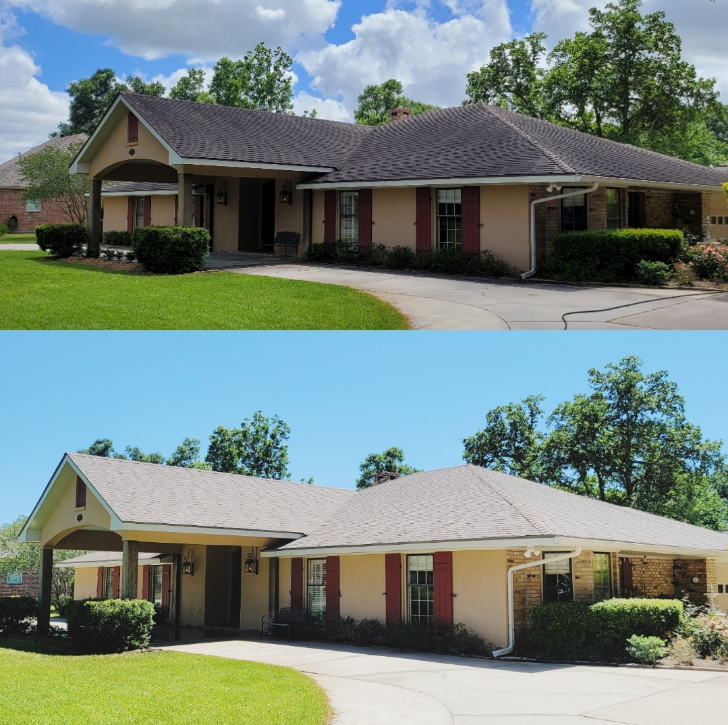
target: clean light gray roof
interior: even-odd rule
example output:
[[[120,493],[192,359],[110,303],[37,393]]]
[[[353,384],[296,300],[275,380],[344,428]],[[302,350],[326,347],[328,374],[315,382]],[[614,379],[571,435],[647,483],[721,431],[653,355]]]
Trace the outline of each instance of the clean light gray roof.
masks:
[[[73,144],[84,143],[87,139],[86,134],[79,134],[70,136],[53,138],[1,164],[0,165],[0,188],[24,188],[25,184],[20,169],[18,162],[18,158],[29,156],[46,148],[51,147],[65,149]]]
[[[102,188],[102,196],[113,194],[120,195],[125,194],[130,195],[154,192],[166,192],[173,196],[178,193],[178,185],[173,183],[141,182],[120,182],[107,185]]]
[[[282,550],[466,540],[478,540],[551,536],[685,549],[726,551],[726,538],[724,534],[627,508],[591,499],[530,481],[471,465],[415,474],[360,491],[345,501],[333,516],[306,537],[286,544]]]
[[[318,526],[322,520],[354,492],[305,484],[129,461],[72,453],[68,456],[123,523],[152,524],[304,534]]]

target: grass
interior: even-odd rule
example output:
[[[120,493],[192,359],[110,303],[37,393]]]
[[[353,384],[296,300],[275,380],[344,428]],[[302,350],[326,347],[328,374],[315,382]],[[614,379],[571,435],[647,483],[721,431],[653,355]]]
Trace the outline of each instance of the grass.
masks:
[[[391,306],[367,294],[345,287],[222,272],[175,276],[137,275],[95,267],[53,261],[42,251],[7,251],[0,254],[0,329],[84,329],[107,330],[117,329],[156,330],[182,329],[199,330],[235,329],[311,329],[318,330],[339,329],[362,330],[407,329],[406,319]]]
[[[7,725],[65,725],[72,723],[119,725],[153,724],[158,725],[320,725],[329,721],[330,709],[324,692],[305,675],[286,668],[241,661],[172,652],[127,653],[122,655],[92,656],[48,655],[26,650],[31,648],[0,640],[0,720]]]
[[[0,238],[0,244],[33,244],[37,243],[35,233],[22,233],[20,234],[8,234]]]

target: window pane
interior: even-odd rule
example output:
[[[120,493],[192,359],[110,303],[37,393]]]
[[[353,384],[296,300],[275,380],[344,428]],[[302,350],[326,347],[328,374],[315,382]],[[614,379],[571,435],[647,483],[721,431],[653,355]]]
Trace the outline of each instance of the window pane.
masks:
[[[317,559],[307,561],[307,591],[308,611],[312,616],[323,619],[326,611],[326,559]]]
[[[437,193],[437,241],[439,249],[456,249],[462,247],[462,189],[439,189]]]
[[[580,195],[568,197],[561,200],[561,223],[562,231],[580,231],[588,229],[588,212],[586,204],[586,195],[580,193]],[[576,187],[564,187],[562,193],[566,194],[580,190]]]
[[[427,623],[434,621],[434,582],[433,555],[414,555],[407,557],[407,580],[409,619],[413,622]]]
[[[619,189],[608,188],[606,191],[606,202],[607,228],[612,229],[617,229],[622,227],[621,200],[621,194]]]
[[[573,597],[573,589],[570,558],[559,561],[545,564],[544,569],[543,600],[547,602],[572,601]],[[544,554],[545,559],[559,556],[562,552],[549,552]]]
[[[30,200],[26,202],[26,212],[39,212],[41,209],[41,202],[37,201]]]
[[[342,241],[349,242],[353,244],[358,243],[359,219],[359,205],[358,192],[341,192],[340,197],[340,237]]]
[[[135,226],[140,228],[144,227],[145,215],[145,197],[137,197],[135,201],[136,203],[136,213]]]
[[[594,553],[593,558],[594,582],[594,597],[596,601],[601,601],[611,598],[611,558],[609,554],[601,553]]]
[[[154,604],[161,607],[162,601],[162,566],[156,566],[152,568],[152,600]]]
[[[113,599],[113,568],[106,568],[105,572],[106,580],[105,595],[106,599]]]

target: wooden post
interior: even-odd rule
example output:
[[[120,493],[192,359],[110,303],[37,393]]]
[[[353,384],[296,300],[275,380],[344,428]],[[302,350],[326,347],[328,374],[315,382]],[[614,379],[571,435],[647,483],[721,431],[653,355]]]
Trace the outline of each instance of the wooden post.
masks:
[[[272,618],[276,616],[278,612],[279,596],[279,558],[268,558],[269,570],[269,614]]]
[[[99,257],[102,233],[101,220],[101,197],[102,181],[99,179],[91,179],[90,184],[89,199],[88,220],[89,242],[87,252],[87,257]]]
[[[313,190],[308,189],[303,191],[303,225],[302,248],[302,253],[308,250],[312,242],[312,223],[313,201]]]
[[[193,223],[193,205],[194,201],[193,197],[192,178],[191,174],[179,173],[178,176],[178,225],[184,227],[192,227]]]
[[[137,599],[138,575],[138,542],[135,541],[123,540],[122,571],[121,599]]]
[[[41,551],[40,574],[40,583],[38,603],[37,629],[39,633],[46,634],[50,627],[51,601],[52,576],[53,566],[53,549],[42,548]]]

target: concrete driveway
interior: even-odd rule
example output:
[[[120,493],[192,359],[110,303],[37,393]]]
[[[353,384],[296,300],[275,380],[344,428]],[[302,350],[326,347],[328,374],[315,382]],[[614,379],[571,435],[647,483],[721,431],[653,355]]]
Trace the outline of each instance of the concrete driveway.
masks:
[[[728,673],[629,668],[544,665],[398,653],[393,651],[308,643],[292,644],[233,640],[169,646],[164,649],[266,663],[294,668],[312,677],[325,690],[335,710],[334,725],[586,725],[597,722],[637,725],[686,725],[724,721],[728,706]]]

